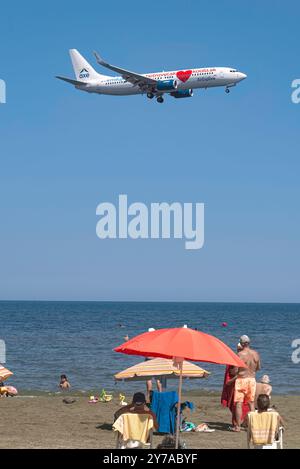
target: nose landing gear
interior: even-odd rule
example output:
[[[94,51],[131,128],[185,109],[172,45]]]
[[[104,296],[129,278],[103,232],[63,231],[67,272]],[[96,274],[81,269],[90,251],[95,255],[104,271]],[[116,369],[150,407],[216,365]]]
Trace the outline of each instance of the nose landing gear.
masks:
[[[230,89],[227,87],[226,86],[225,91],[227,94],[230,93]]]

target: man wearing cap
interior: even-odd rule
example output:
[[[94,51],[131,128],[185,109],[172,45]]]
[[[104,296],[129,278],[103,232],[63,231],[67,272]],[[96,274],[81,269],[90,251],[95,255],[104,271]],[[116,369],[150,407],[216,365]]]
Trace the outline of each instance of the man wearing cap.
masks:
[[[114,417],[115,421],[117,420],[119,416],[125,413],[147,414],[151,415],[153,419],[154,429],[156,430],[158,429],[158,425],[156,417],[156,415],[147,407],[146,402],[145,394],[140,392],[138,392],[133,395],[132,403],[122,407],[115,413]]]
[[[236,419],[237,423],[233,430],[238,432],[240,431],[242,416],[242,406],[245,399],[248,403],[251,412],[255,410],[254,406],[256,389],[256,378],[255,380],[256,372],[261,369],[260,357],[258,352],[250,348],[250,338],[246,335],[242,335],[239,343],[242,349],[238,353],[238,355],[244,362],[247,367],[238,369],[235,384],[234,401],[236,405]]]

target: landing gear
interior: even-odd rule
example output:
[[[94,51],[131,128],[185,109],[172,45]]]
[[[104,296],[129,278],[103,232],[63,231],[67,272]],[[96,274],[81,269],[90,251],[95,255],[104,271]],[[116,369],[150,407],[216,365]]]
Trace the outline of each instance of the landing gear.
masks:
[[[154,94],[152,92],[148,92],[147,94],[147,98],[152,99],[154,98]]]
[[[157,102],[159,103],[163,103],[164,102],[164,98],[162,96],[158,96],[157,98]]]
[[[225,91],[227,94],[230,93],[230,89],[229,88],[225,88]]]

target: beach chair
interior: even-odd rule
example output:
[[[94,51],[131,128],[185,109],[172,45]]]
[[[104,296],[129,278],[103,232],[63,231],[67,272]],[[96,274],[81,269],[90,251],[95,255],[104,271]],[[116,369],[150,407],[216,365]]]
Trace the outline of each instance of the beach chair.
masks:
[[[153,426],[154,424],[152,416],[148,413],[143,414],[133,413],[125,413],[120,415],[113,425],[113,429],[117,434],[116,449],[152,449]]]
[[[283,427],[279,426],[279,414],[276,412],[271,410],[269,411],[259,413],[258,411],[248,413],[248,432],[247,434],[248,448],[259,449],[283,449]]]

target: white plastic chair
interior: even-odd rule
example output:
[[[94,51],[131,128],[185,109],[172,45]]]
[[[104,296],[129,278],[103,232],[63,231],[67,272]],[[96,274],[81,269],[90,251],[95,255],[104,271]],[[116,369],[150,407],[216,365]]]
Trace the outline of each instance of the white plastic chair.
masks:
[[[278,417],[278,429],[275,435],[274,441],[271,443],[267,443],[259,445],[252,444],[252,439],[251,418],[251,414],[252,413],[248,414],[248,430],[247,435],[248,449],[283,449],[283,432],[284,430],[282,426],[279,426],[279,416],[277,413]]]

